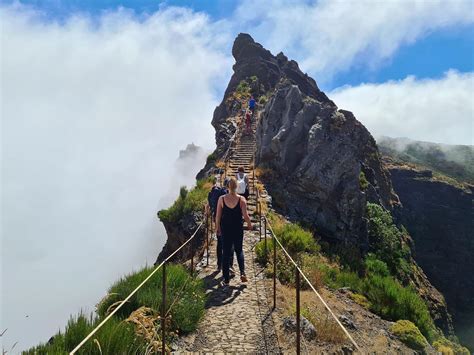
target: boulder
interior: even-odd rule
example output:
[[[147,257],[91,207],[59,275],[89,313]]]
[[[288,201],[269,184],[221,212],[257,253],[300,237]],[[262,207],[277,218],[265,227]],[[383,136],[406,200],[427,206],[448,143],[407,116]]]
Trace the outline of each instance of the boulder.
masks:
[[[317,334],[316,329],[312,323],[303,316],[301,316],[300,319],[300,330],[304,337],[309,340],[315,339]],[[292,316],[288,316],[283,319],[283,325],[286,331],[291,332],[296,332],[296,317]]]

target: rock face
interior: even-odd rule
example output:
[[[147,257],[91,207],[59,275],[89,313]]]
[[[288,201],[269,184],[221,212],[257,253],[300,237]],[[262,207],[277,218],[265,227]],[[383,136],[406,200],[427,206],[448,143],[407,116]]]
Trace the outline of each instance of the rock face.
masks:
[[[163,222],[167,235],[167,240],[163,248],[159,254],[155,263],[155,265],[160,263],[175,251],[189,238],[199,225],[204,218],[203,213],[191,213],[186,215],[176,223],[171,223]],[[203,247],[205,239],[205,230],[202,226],[193,240],[179,251],[171,260],[174,262],[182,262],[191,258],[191,251],[195,249],[195,258],[203,254]]]
[[[474,316],[474,244],[474,210],[472,206],[473,198],[473,185],[458,186],[445,182],[437,180],[429,170],[418,169],[413,166],[398,163],[386,158],[385,162],[390,171],[395,190],[398,194],[403,205],[399,218],[401,223],[407,228],[415,242],[415,258],[427,275],[432,284],[436,286],[445,296],[448,306],[453,315],[455,326],[460,330],[465,327],[465,323],[472,323]],[[471,339],[470,347],[474,347],[474,339]]]
[[[342,242],[349,242],[363,247],[367,245],[367,234],[365,216],[366,201],[376,202],[390,210],[399,203],[397,196],[393,193],[389,176],[382,166],[375,141],[366,128],[348,111],[341,110],[321,92],[316,87],[313,80],[301,74],[297,78],[306,80],[302,83],[283,74],[261,116],[257,131],[257,162],[259,166],[271,169],[273,176],[265,181],[271,194],[277,200],[286,202],[277,206],[289,217],[306,223],[316,228],[323,237],[334,238]],[[360,181],[361,171],[368,183],[363,189]]]

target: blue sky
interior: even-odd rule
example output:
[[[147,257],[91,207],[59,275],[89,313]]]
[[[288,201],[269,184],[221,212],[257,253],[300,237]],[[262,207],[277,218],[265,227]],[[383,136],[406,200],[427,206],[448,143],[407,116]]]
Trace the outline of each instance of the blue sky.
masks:
[[[318,76],[314,76],[323,90],[328,91],[344,85],[357,85],[363,83],[380,83],[390,80],[399,80],[411,75],[421,78],[439,78],[450,69],[455,69],[460,72],[472,72],[474,67],[474,24],[471,23],[438,30],[436,29],[428,31],[412,43],[403,44],[388,58],[384,58],[375,65],[369,65],[363,60],[355,61],[351,67],[345,68],[338,68],[329,79],[320,81]],[[120,7],[132,10],[138,15],[147,14],[172,6],[185,7],[197,12],[205,13],[213,21],[225,20],[233,17],[238,6],[239,2],[232,0],[215,1],[211,0],[177,0],[161,1],[139,0],[116,1],[112,0],[88,1],[34,0],[25,0],[20,3],[30,5],[44,12],[48,20],[55,21],[64,21],[72,15],[80,13],[89,15],[93,17],[99,16],[106,11],[113,11]],[[240,29],[238,25],[233,28],[234,33],[249,30],[247,25]],[[299,60],[298,53],[282,48],[289,55],[294,54],[294,59]],[[247,13],[253,12],[253,4],[245,4]],[[2,4],[11,4],[12,1],[1,0]],[[309,75],[319,74],[309,69]],[[315,2],[309,1],[301,1],[310,4]]]
[[[387,60],[379,67],[375,69],[368,69],[361,66],[359,70],[349,71],[345,71],[337,75],[329,85],[329,89],[347,84],[351,85],[355,85],[365,82],[374,82],[379,83],[391,80],[397,80],[402,79],[409,75],[414,75],[419,78],[432,78],[441,77],[444,73],[450,69],[456,69],[461,72],[471,72],[474,68],[474,26],[470,25],[462,28],[448,31],[437,31],[411,45],[405,45],[401,47],[393,57]]]

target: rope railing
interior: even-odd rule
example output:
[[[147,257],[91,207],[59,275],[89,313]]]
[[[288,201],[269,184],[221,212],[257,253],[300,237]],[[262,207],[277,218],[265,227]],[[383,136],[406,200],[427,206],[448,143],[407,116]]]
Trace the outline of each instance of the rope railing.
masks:
[[[298,274],[300,274],[325,307],[343,331],[348,338],[358,351],[360,351],[359,347],[350,334],[344,326],[339,320],[332,310],[326,302],[321,295],[312,284],[304,273],[282,244],[274,232],[272,227],[266,216],[263,216],[266,222],[266,226],[268,226],[273,238],[283,251],[287,257],[296,269]],[[274,254],[276,254],[276,246],[274,242]],[[274,260],[274,264],[276,264],[276,260]]]
[[[253,180],[256,202],[257,213],[259,216],[259,227],[260,240],[262,240],[262,219],[264,223],[263,227],[264,231],[264,248],[266,256],[268,252],[267,239],[267,229],[269,230],[274,241],[273,246],[273,309],[276,309],[276,282],[277,260],[276,252],[277,250],[277,243],[290,262],[294,265],[296,271],[295,275],[296,283],[296,335],[297,337],[296,342],[297,354],[300,354],[300,345],[301,341],[300,334],[300,283],[301,285],[300,276],[301,276],[331,315],[347,337],[357,350],[357,351],[361,352],[360,348],[353,338],[344,326],[339,320],[335,314],[298,265],[277,237],[266,215],[262,215],[262,209],[260,199],[260,194],[259,190],[255,185],[256,175],[255,171],[256,167],[255,160],[255,154],[254,152],[253,174],[254,178]]]
[[[163,306],[161,319],[162,325],[162,353],[165,354],[165,321],[167,313],[165,309],[166,279],[166,263],[170,260],[181,250],[194,239],[198,232],[205,223],[207,229],[208,219],[206,213],[206,220],[201,222],[196,228],[192,235],[178,248],[159,264],[125,299],[121,301],[122,302],[88,334],[70,353],[70,355],[74,355],[87,341],[91,339],[94,334],[126,303],[130,300],[130,299],[145,283],[149,281],[154,274],[161,268],[163,272],[163,280],[162,291],[163,295],[162,300]],[[191,260],[191,273],[193,269],[193,257]],[[210,253],[208,249],[206,253]],[[206,240],[208,237],[206,234]],[[173,306],[173,303],[170,308]]]

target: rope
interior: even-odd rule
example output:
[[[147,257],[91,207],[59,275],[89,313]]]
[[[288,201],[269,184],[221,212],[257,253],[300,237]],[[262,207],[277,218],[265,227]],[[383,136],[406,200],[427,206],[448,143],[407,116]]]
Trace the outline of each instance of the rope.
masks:
[[[190,279],[188,278],[179,291],[173,301],[169,307],[168,311],[166,312],[165,317],[167,317],[171,311],[172,308],[177,301],[182,298],[183,292],[188,283]]]
[[[265,220],[267,221],[267,225],[269,228],[274,238],[282,249],[291,262],[295,267],[314,292],[337,323],[341,327],[345,334],[356,348],[360,352],[361,351],[359,347],[347,330],[342,324],[328,305],[306,276],[293,259],[283,246],[272,229],[271,225],[266,216],[264,216]]]
[[[147,278],[130,293],[113,311],[82,340],[70,353],[70,355],[74,355],[98,330],[135,294],[159,269],[179,251],[193,239],[204,223],[203,220],[196,229],[190,238],[171,254],[154,269]]]

